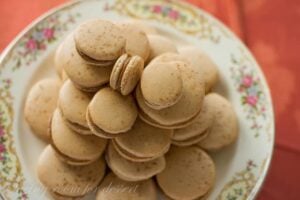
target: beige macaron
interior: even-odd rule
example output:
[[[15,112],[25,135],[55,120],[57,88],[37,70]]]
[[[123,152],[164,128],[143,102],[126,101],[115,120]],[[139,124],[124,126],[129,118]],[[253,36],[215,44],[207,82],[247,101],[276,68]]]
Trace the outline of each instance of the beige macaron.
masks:
[[[104,177],[106,165],[103,157],[94,162],[88,165],[82,166],[72,166],[65,163],[58,159],[53,148],[49,144],[44,150],[40,156],[37,165],[37,174],[39,181],[43,184],[45,188],[61,197],[69,198],[82,197],[88,193],[94,190]]]
[[[146,20],[130,19],[125,19],[127,20],[119,21],[118,20],[117,24],[123,24],[121,25],[130,24],[132,26],[137,27],[137,29],[142,30],[144,33],[149,34],[158,34],[158,33],[155,27],[151,26]]]
[[[214,184],[216,172],[215,171],[215,166],[213,161],[208,154],[196,146],[186,147],[176,147],[174,145],[166,155],[166,160],[167,164],[165,169],[161,173],[156,176],[158,184],[164,193],[169,197],[175,200],[192,200],[200,198],[206,195],[210,191]]]
[[[54,114],[51,121],[50,131],[51,137],[51,142],[52,146],[60,156],[65,159],[62,160],[70,164],[79,165],[84,165],[92,162],[98,159],[102,154],[106,148],[107,140],[98,137],[93,135],[82,135],[77,133],[68,127],[64,121],[59,111],[60,110],[55,110]]]
[[[171,63],[153,63],[148,65],[146,69],[143,71],[141,79],[141,86],[140,84],[142,94],[147,105],[148,106],[154,109],[159,110],[172,106],[177,103],[180,99],[182,95],[183,91],[183,82],[181,76],[181,72],[179,68]]]
[[[154,181],[150,179],[144,181],[134,182],[130,182],[122,180],[112,173],[109,173],[104,179],[102,183],[100,185],[96,196],[96,200],[157,200],[158,196],[157,195],[156,187]]]
[[[123,54],[117,61],[114,66],[110,77],[110,85],[114,90],[118,90],[123,95],[127,95],[131,93],[135,88],[140,79],[142,73],[144,68],[144,60],[139,56],[131,56],[127,54]]]
[[[173,134],[173,130],[162,129],[151,126],[144,122],[138,118],[135,123],[131,130],[113,139],[115,145],[118,152],[124,157],[130,160],[137,162],[142,161],[140,162],[152,160],[161,156],[166,153],[169,149],[171,144],[171,138]]]
[[[53,79],[43,79],[35,84],[30,90],[27,97],[24,108],[24,112],[25,118],[34,134],[48,143],[50,140],[50,136],[48,132],[49,123],[53,113],[57,105],[57,102],[59,91],[61,84],[59,80]]]
[[[194,72],[185,62],[175,61],[171,63],[180,70],[183,86],[182,91],[182,95],[178,102],[172,106],[164,109],[158,110],[152,108],[147,105],[143,96],[140,91],[140,87],[137,88],[136,93],[136,98],[140,108],[144,115],[145,115],[153,121],[160,125],[168,127],[173,126],[180,125],[184,125],[194,119],[200,112],[202,107],[205,91],[204,83],[198,79]]]
[[[84,59],[88,63],[93,65],[97,65],[100,67],[107,67],[112,66],[119,56],[121,56],[124,52],[125,44],[126,40],[122,31],[118,26],[109,21],[105,20],[97,19],[92,19],[94,20],[89,20],[79,25],[74,34],[74,39],[76,44],[76,48],[78,52]]]
[[[92,134],[92,133],[89,128],[86,119],[86,111],[89,104],[92,98],[92,95],[81,91],[79,90],[74,86],[70,80],[67,80],[63,85],[60,90],[58,101],[58,106],[61,113],[66,122],[67,125],[74,131],[84,135],[88,135]]]
[[[178,140],[172,139],[172,144],[178,146],[182,147],[195,145],[196,144],[202,141],[208,136],[209,132],[209,130],[206,130],[206,131],[199,134],[190,138],[183,140]]]
[[[76,50],[74,41],[73,34],[70,34],[63,43],[62,52],[59,56],[60,58],[59,60],[64,67],[64,70],[68,78],[73,82],[75,86],[81,90],[88,92],[93,92],[98,91],[100,87],[109,82],[110,74],[113,67],[97,67],[87,64],[81,57]]]
[[[93,133],[101,137],[105,132],[109,136],[113,137],[119,135],[117,134],[123,133],[131,129],[134,124],[138,114],[134,99],[131,95],[123,96],[109,87],[107,87],[98,91],[93,98],[88,107],[86,116],[87,118],[88,124]]]
[[[139,181],[148,179],[159,173],[164,169],[166,164],[165,162],[165,158],[162,156],[151,161],[145,162],[133,162],[126,159],[121,156],[115,149],[112,143],[110,143],[107,150],[106,155],[106,159],[107,163],[110,168],[117,176],[123,180],[130,181]]]
[[[62,52],[63,48],[63,42],[61,42],[59,46],[57,48],[55,52],[54,59],[54,65],[57,75],[61,78],[62,78],[63,70],[64,69],[63,62],[60,61],[61,57],[60,55],[64,53]]]
[[[164,53],[168,52],[172,52],[176,53],[178,52],[176,46],[172,41],[165,37],[158,35],[148,35],[148,38],[150,46],[150,55],[149,59],[151,60],[156,57]]]
[[[210,92],[214,86],[215,86],[218,81],[219,78],[218,73],[218,68],[216,64],[213,61],[204,51],[197,47],[193,46],[187,46],[189,47],[184,47],[180,49],[179,48],[179,53],[188,60],[193,68],[201,78],[205,80],[206,88],[206,93]]]
[[[134,55],[140,56],[145,62],[149,58],[150,52],[150,47],[147,35],[146,34],[140,27],[135,25],[131,23],[120,23],[119,26],[126,39],[126,43],[125,52],[132,56],[136,56]]]
[[[199,143],[202,148],[209,151],[217,151],[233,143],[237,140],[239,134],[238,119],[236,114],[231,104],[228,100],[216,93],[212,93],[206,96],[208,97],[211,104],[215,106],[213,107],[214,111],[214,120],[211,128],[207,137]]]

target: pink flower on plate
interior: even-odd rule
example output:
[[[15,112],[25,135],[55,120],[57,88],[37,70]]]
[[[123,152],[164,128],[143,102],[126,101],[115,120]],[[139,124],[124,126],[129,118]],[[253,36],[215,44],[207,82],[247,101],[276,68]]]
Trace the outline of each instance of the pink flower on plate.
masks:
[[[6,149],[4,145],[2,144],[0,144],[0,154],[6,151]]]
[[[179,17],[179,12],[174,10],[171,10],[168,15],[169,15],[169,17],[175,20],[177,20]]]
[[[253,84],[253,80],[252,76],[247,75],[247,76],[244,77],[242,81],[242,83],[245,87],[249,87]]]
[[[153,8],[153,12],[156,13],[161,13],[162,11],[162,7],[159,5],[154,5]]]
[[[33,39],[29,39],[26,44],[26,48],[30,50],[35,50],[37,47],[37,42]]]
[[[257,96],[251,95],[249,96],[247,96],[246,101],[246,103],[252,106],[255,106],[256,105],[258,100]]]
[[[49,28],[45,28],[42,32],[43,32],[43,36],[47,39],[50,39],[54,37],[54,29]]]
[[[4,131],[3,127],[0,126],[0,137],[4,136]]]

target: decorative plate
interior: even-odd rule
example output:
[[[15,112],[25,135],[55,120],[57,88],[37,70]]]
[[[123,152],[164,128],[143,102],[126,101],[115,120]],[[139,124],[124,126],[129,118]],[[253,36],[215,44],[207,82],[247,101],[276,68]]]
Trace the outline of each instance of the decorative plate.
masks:
[[[274,140],[274,120],[271,96],[262,71],[248,49],[224,25],[202,10],[182,2],[174,0],[83,0],[79,1],[73,1],[40,17],[21,33],[8,47],[1,55],[0,76],[0,189],[3,199],[28,199],[32,200],[49,198],[48,194],[40,186],[35,174],[35,166],[39,155],[45,145],[31,134],[28,126],[24,120],[23,112],[24,100],[31,85],[37,80],[49,75],[54,76],[53,63],[53,52],[64,37],[80,23],[88,19],[96,17],[113,20],[121,20],[127,18],[134,18],[146,20],[150,24],[155,27],[162,33],[175,40],[178,45],[192,44],[200,47],[211,56],[219,67],[221,80],[217,90],[231,101],[238,115],[240,128],[240,136],[236,144],[213,156],[217,167],[217,176],[216,185],[210,195],[209,199],[225,200],[254,199],[261,187],[267,173],[272,155]]]

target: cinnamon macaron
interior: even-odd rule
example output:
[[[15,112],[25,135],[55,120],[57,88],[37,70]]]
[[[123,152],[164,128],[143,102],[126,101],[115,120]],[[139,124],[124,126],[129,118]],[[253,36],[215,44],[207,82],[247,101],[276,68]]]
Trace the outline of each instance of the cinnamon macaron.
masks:
[[[35,135],[47,142],[51,141],[50,140],[50,136],[48,132],[48,128],[50,120],[55,109],[57,105],[58,95],[59,95],[59,91],[61,84],[59,80],[53,79],[43,79],[36,83],[30,90],[26,99],[24,108],[24,112],[25,118],[31,129]]]
[[[53,115],[50,126],[51,142],[52,146],[55,150],[60,158],[65,162],[72,165],[85,165],[95,161],[101,156],[105,149],[107,141],[106,140],[93,135],[82,135],[77,133],[68,127],[60,114],[59,110],[56,110]]]
[[[137,29],[142,30],[144,33],[149,34],[158,34],[158,33],[155,27],[151,26],[146,20],[130,19],[125,19],[127,20],[124,20],[116,23],[118,24],[127,25],[125,24],[130,24],[132,26],[137,27]]]
[[[156,57],[164,53],[168,52],[172,52],[176,53],[178,52],[177,49],[176,45],[170,40],[168,38],[158,35],[154,35],[150,34],[152,35],[148,35],[148,38],[150,46],[150,55],[149,59],[151,60]]]

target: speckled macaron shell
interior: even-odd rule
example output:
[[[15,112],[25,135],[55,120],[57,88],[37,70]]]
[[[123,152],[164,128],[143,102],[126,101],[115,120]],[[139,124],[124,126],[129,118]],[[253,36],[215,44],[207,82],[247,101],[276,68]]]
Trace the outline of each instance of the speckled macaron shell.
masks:
[[[171,139],[173,134],[173,130],[162,129],[154,127],[144,122],[138,118],[135,123],[132,129],[116,138],[114,138],[114,142],[122,149],[127,152],[137,157],[144,158],[156,158],[161,156],[168,151],[171,143]]]
[[[206,96],[214,107],[214,121],[211,128],[208,136],[202,141],[198,144],[204,149],[210,151],[217,151],[235,142],[238,137],[239,133],[238,120],[237,116],[230,102],[226,99],[220,95],[215,93],[212,93]]]
[[[82,54],[88,57],[97,61],[114,61],[120,56],[121,56],[124,51],[125,45],[126,40],[120,28],[116,25],[109,21],[105,20],[98,19],[95,19],[84,22],[75,30],[74,37],[75,41],[77,50]]]
[[[109,173],[104,179],[100,185],[96,196],[96,200],[102,200],[106,199],[109,200],[157,200],[158,197],[156,187],[154,181],[150,179],[144,181],[136,182],[131,182],[125,181],[119,178],[114,174],[113,173]],[[123,188],[129,188],[125,190],[122,190],[122,192],[117,192],[120,191],[120,186]]]
[[[193,46],[187,46],[189,47],[184,47],[179,49],[179,53],[188,60],[193,68],[201,78],[205,80],[206,88],[206,93],[210,92],[213,87],[215,86],[218,81],[219,77],[218,72],[218,68],[216,64],[213,61],[204,51],[197,47]]]
[[[177,49],[176,45],[170,40],[168,38],[158,35],[148,35],[148,38],[150,46],[150,54],[149,59],[151,60],[156,57],[164,53],[168,52],[172,52],[176,53],[178,52]]]
[[[104,176],[106,167],[103,157],[94,162],[88,165],[82,166],[72,166],[65,163],[58,159],[53,148],[49,144],[44,150],[40,156],[37,165],[37,175],[41,183],[49,190],[58,194],[63,197],[68,197],[70,198],[75,197],[79,197],[83,196],[87,193],[92,191],[100,182]]]
[[[211,157],[197,146],[185,147],[177,147],[173,146],[170,150],[166,155],[166,160],[167,164],[165,169],[161,173],[156,176],[158,184],[164,193],[169,197],[175,200],[190,199],[197,199],[202,197],[206,195],[214,185],[215,177],[215,166]]]
[[[43,79],[35,84],[30,90],[27,97],[24,108],[24,112],[25,118],[34,134],[48,143],[50,140],[50,136],[48,132],[49,123],[53,113],[57,105],[57,102],[59,91],[61,84],[59,80],[53,79]]]
[[[133,162],[126,159],[121,156],[115,149],[112,143],[110,143],[106,152],[106,159],[107,163],[110,168],[117,176],[123,180],[130,181],[140,181],[148,179],[154,176],[162,171],[165,167],[166,163],[165,164],[165,159],[163,156],[148,162]]]
[[[203,105],[201,111],[198,115],[195,120],[191,125],[184,128],[174,130],[173,140],[180,141],[182,141],[190,139],[199,135],[200,135],[211,127],[214,119],[214,113],[213,106],[214,108],[213,100],[211,103],[211,98],[207,98],[207,95],[204,99]]]
[[[113,67],[97,67],[90,65],[86,64],[86,63],[81,57],[78,53],[75,47],[74,39],[73,38],[73,33],[66,38],[63,44],[63,48],[60,61],[64,67],[65,73],[74,84],[78,88],[83,91],[92,92],[97,91],[100,87],[109,82],[110,74]]]
[[[144,33],[149,34],[158,34],[158,33],[155,27],[152,26],[144,20],[132,19],[126,19],[128,20],[118,21],[117,24],[119,24],[123,25],[130,24],[132,26],[137,27],[137,29],[139,29],[143,31]]]
[[[139,56],[130,56],[127,54],[123,54],[117,61],[115,64],[111,74],[110,81],[110,85],[114,90],[118,90],[123,95],[127,95],[131,93],[135,88],[140,79],[142,73],[144,68],[144,60]]]
[[[138,114],[134,99],[131,95],[123,96],[109,87],[105,87],[107,88],[103,88],[96,93],[89,105],[87,111],[87,115],[91,123],[92,124],[105,132],[113,134],[118,134],[123,133],[131,129],[136,119]]]
[[[81,134],[87,135],[88,134],[92,134],[92,133],[89,128],[86,119],[86,111],[89,104],[92,98],[92,95],[83,92],[79,90],[74,86],[70,80],[67,80],[63,85],[60,90],[58,101],[58,106],[64,119],[65,119],[66,123],[69,127],[70,128],[77,132]]]
[[[121,23],[119,24],[118,24],[126,40],[125,52],[131,56],[135,56],[135,55],[139,56],[145,61],[149,58],[150,52],[150,47],[148,38],[146,34],[140,27],[135,25],[131,23]]]
[[[146,104],[144,99],[139,89],[136,90],[136,98],[140,108],[148,117],[154,121],[159,123],[159,124],[167,126],[171,126],[184,123],[189,121],[195,117],[201,110],[203,102],[205,91],[204,83],[196,77],[193,70],[184,62],[174,61],[173,64],[178,67],[181,73],[181,77],[183,82],[183,88],[182,95],[179,101],[174,105],[165,109],[157,110],[151,108]]]
[[[154,109],[159,110],[172,106],[177,103],[180,99],[182,95],[183,87],[183,82],[181,77],[181,73],[177,66],[170,63],[153,63],[149,65],[145,69],[142,74],[141,81],[140,85],[142,94],[144,98],[146,104],[150,107]]]
[[[84,162],[93,161],[97,159],[101,156],[104,151],[106,147],[107,140],[98,137],[93,135],[82,135],[77,133],[68,127],[64,121],[59,110],[55,110],[51,122],[51,126],[50,130],[51,136],[51,142],[53,147],[58,153],[63,155],[71,160],[86,163]]]
[[[172,139],[172,144],[178,146],[183,147],[188,146],[195,145],[202,141],[208,136],[209,132],[209,130],[206,130],[206,131],[200,134],[190,138],[183,140],[178,140]]]

